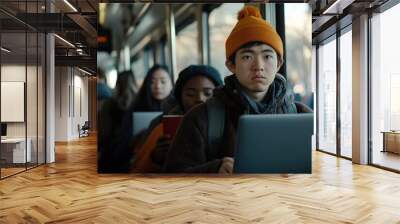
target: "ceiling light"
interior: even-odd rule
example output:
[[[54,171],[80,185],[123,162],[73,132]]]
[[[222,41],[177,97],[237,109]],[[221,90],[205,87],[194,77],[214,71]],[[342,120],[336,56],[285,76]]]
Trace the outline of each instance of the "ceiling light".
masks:
[[[67,1],[69,0],[64,0],[64,1],[73,11],[78,12],[78,10],[69,2]]]
[[[75,48],[75,45],[74,45],[65,39],[60,36],[56,34],[54,34],[54,36],[61,40],[68,45],[74,48]]]
[[[87,71],[84,70],[78,67],[78,71],[79,70],[84,73],[88,75],[93,75]]]
[[[10,53],[12,51],[6,48],[2,47],[0,48],[2,52],[3,51],[7,53]]]
[[[354,2],[356,0],[337,0],[326,9],[324,11],[322,14],[342,14],[344,9],[346,8]]]
[[[328,8],[324,10],[322,14],[325,14],[332,13],[333,9],[335,9],[335,11],[338,4],[340,1],[341,0],[337,0],[332,4],[328,7]]]

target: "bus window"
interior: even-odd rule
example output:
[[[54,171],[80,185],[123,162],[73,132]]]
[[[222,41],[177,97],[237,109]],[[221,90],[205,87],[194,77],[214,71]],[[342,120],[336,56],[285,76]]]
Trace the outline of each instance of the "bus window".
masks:
[[[220,6],[212,11],[209,16],[209,24],[210,46],[210,65],[218,69],[222,76],[227,76],[231,74],[229,70],[225,67],[225,43],[226,39],[229,35],[232,29],[235,25],[237,21],[237,13],[243,8],[244,4],[242,3],[225,3]]]
[[[145,77],[147,70],[146,66],[145,65],[144,54],[143,50],[142,52],[140,52],[138,57],[132,63],[131,68],[135,75],[136,81],[137,86],[141,86]]]
[[[286,50],[286,76],[288,80],[293,86],[293,90],[296,95],[296,101],[302,101],[304,97],[308,97],[312,94],[311,83],[311,58],[312,54],[311,39],[311,9],[309,4],[305,3],[284,3],[285,17],[285,43],[284,43]]]
[[[199,39],[198,37],[197,22],[195,21],[190,24],[178,32],[176,36],[176,59],[177,71],[178,73],[190,65],[195,64],[199,64],[200,60],[200,56],[198,48],[198,43]],[[177,75],[175,75],[175,82],[177,78]]]

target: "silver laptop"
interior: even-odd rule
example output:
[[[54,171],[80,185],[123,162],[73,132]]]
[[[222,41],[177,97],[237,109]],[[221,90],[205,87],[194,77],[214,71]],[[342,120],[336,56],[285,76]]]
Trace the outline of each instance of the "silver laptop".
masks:
[[[163,114],[161,113],[163,112],[134,112],[133,115],[133,134],[135,135],[144,130],[148,128],[152,120],[157,117]]]
[[[313,112],[306,114],[286,114],[244,115],[240,117],[238,126],[237,147],[235,153],[234,173],[311,173],[311,158],[312,148],[311,144],[313,131]]]

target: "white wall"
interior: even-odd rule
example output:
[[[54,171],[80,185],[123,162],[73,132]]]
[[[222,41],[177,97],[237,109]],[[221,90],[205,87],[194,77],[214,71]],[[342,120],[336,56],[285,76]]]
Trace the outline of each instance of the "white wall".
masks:
[[[69,67],[56,67],[56,97],[55,101],[56,113],[56,132],[55,141],[67,141],[79,138],[78,137],[78,124],[83,125],[88,119],[88,78],[82,75],[85,75],[75,68]]]
[[[13,65],[2,65],[1,68],[1,81],[11,81],[26,82],[25,77],[26,73],[26,69],[25,65],[21,65],[15,64]],[[7,123],[7,136],[10,137],[25,137],[25,122],[9,122],[11,123]],[[32,96],[36,96],[36,91],[33,93],[28,92],[27,95],[28,97]],[[28,74],[33,68],[32,66],[28,66]],[[1,110],[7,110],[7,108],[1,108]]]
[[[69,90],[68,91],[69,85],[69,69],[66,67],[56,67],[55,70],[55,128],[55,141],[68,141],[68,117],[69,115],[68,110],[69,106],[68,102],[69,98],[68,94]]]

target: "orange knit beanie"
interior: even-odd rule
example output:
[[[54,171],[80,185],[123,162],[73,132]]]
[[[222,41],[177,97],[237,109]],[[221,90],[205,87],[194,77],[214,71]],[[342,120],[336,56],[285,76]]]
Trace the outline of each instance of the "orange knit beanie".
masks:
[[[255,7],[251,6],[245,6],[238,14],[238,21],[228,37],[225,44],[226,52],[226,60],[234,53],[243,45],[250,42],[256,42],[254,41],[262,42],[270,46],[275,50],[278,55],[278,57],[283,58],[283,46],[282,41],[280,37],[273,27],[261,17],[259,10]]]

